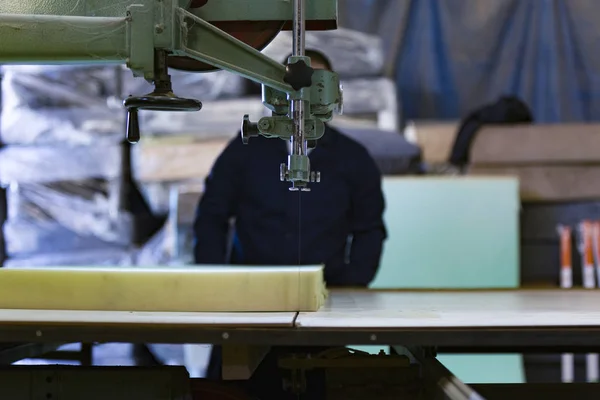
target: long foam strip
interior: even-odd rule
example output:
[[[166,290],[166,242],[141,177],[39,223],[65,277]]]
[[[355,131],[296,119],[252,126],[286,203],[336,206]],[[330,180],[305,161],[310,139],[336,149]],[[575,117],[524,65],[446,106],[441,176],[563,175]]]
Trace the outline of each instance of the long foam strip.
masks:
[[[0,309],[86,310],[129,311],[212,312],[271,312],[316,311],[323,305],[326,295],[322,266],[241,267],[223,266],[192,266],[184,268],[150,267],[144,268],[71,267],[19,268],[0,268]]]

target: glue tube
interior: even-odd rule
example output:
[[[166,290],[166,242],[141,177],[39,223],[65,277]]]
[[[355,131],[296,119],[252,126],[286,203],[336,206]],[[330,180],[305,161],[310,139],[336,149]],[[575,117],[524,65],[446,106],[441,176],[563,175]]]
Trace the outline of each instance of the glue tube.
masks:
[[[594,289],[596,284],[595,279],[594,250],[594,225],[590,220],[581,221],[579,229],[581,239],[580,246],[582,269],[583,288],[590,289]],[[598,354],[590,353],[586,355],[586,378],[587,382],[597,382],[599,373],[598,366]]]
[[[600,286],[600,221],[595,221],[591,224],[592,236],[592,249],[593,257],[592,264],[595,268],[596,274],[596,278],[595,282],[592,282],[592,287]],[[591,353],[586,356],[586,377],[588,382],[598,382],[600,379],[600,372],[599,368],[600,360],[599,354],[595,353]],[[593,276],[590,280],[594,281]]]
[[[593,247],[594,261],[596,272],[596,279],[597,287],[600,287],[600,221],[595,221],[593,224]]]
[[[581,222],[579,227],[580,239],[580,249],[582,265],[582,276],[584,288],[589,289],[595,288],[595,276],[594,253],[593,249],[594,247],[594,241],[593,239],[594,235],[593,222],[586,220]]]
[[[568,289],[572,288],[573,279],[572,278],[572,232],[569,226],[558,225],[558,230],[560,241],[560,284],[561,288]]]
[[[572,231],[569,226],[559,225],[557,229],[558,231],[560,242],[560,286],[564,289],[571,289],[573,280],[572,277]],[[561,356],[561,381],[564,383],[570,383],[574,381],[574,357],[573,353],[563,353]]]

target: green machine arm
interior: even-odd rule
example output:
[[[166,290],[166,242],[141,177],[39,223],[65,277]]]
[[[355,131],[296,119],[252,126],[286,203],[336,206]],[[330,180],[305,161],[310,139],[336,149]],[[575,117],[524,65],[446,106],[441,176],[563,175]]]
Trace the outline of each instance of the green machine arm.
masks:
[[[263,85],[263,102],[273,113],[253,124],[246,116],[242,123],[242,139],[246,144],[251,137],[260,135],[288,140],[293,144],[286,164],[281,165],[281,178],[292,183],[292,190],[308,190],[307,183],[320,180],[320,174],[310,170],[310,164],[306,152],[307,143],[313,143],[324,134],[324,122],[331,119],[334,111],[341,111],[342,97],[338,75],[332,72],[311,70],[309,59],[304,56],[304,33],[307,21],[337,21],[337,0],[233,0],[209,1],[200,8],[189,8],[195,0],[132,0],[124,5],[122,0],[103,0],[43,2],[38,0],[25,0],[12,4],[0,4],[0,64],[124,63],[136,76],[153,82],[155,89],[151,94],[125,99],[124,104],[128,111],[128,140],[135,143],[140,137],[137,116],[137,110],[198,111],[202,106],[199,100],[179,98],[173,93],[168,68],[169,57],[187,57],[242,76]],[[215,26],[220,21],[293,21],[294,38],[293,55],[285,66]]]

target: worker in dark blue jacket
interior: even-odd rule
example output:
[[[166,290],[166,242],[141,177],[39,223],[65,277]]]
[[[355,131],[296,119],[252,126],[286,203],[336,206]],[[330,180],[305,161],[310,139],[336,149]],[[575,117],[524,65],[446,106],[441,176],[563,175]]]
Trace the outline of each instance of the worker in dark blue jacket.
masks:
[[[381,185],[381,175],[373,159],[364,147],[352,139],[327,126],[323,136],[309,154],[311,169],[321,173],[321,182],[310,184],[311,192],[289,191],[290,182],[280,182],[279,165],[287,159],[289,142],[278,139],[268,139],[261,136],[250,139],[249,144],[244,145],[239,135],[232,140],[216,161],[205,183],[205,190],[200,202],[194,227],[195,235],[195,263],[200,264],[223,264],[270,265],[325,264],[325,279],[328,287],[366,287],[377,273],[386,232],[383,220],[384,200]],[[312,68],[332,69],[329,61],[323,54],[313,51],[305,51],[311,59]],[[234,236],[233,252],[228,260],[229,233],[232,219]],[[219,364],[213,359],[213,366]]]
[[[232,139],[215,163],[205,183],[205,189],[199,205],[194,227],[195,239],[195,263],[200,264],[221,264],[228,263],[256,265],[325,264],[325,280],[329,287],[342,286],[366,287],[376,274],[386,233],[383,220],[384,202],[381,186],[381,175],[373,159],[363,146],[327,125],[324,135],[309,155],[312,170],[321,171],[321,182],[310,184],[310,192],[289,191],[290,182],[281,182],[279,178],[279,165],[287,159],[289,143],[279,139],[268,139],[261,136],[251,139],[248,145],[244,145],[239,135]],[[329,68],[329,62],[321,53],[306,51],[314,68]],[[230,222],[234,218],[234,244],[231,259],[227,259],[229,241]]]

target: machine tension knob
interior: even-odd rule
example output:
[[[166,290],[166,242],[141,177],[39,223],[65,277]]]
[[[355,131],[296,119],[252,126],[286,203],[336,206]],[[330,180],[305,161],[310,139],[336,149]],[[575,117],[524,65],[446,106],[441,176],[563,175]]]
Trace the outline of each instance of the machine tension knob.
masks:
[[[285,83],[288,83],[293,89],[297,91],[303,88],[312,86],[312,77],[315,70],[309,66],[302,60],[299,60],[294,63],[286,65],[286,73],[283,79]]]
[[[244,115],[241,127],[241,136],[243,144],[248,144],[251,137],[258,137],[259,133],[258,124],[256,123],[252,123],[249,118],[249,115]]]

